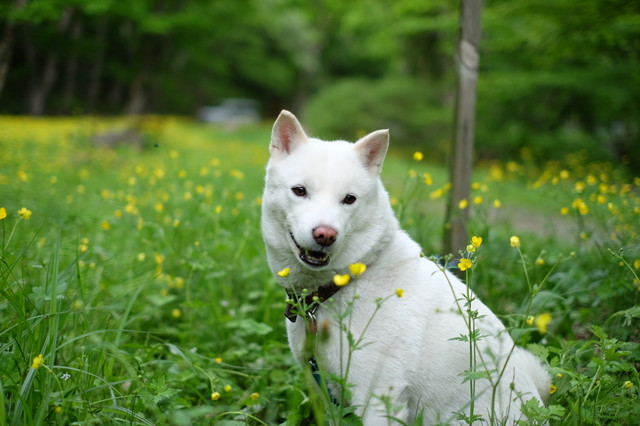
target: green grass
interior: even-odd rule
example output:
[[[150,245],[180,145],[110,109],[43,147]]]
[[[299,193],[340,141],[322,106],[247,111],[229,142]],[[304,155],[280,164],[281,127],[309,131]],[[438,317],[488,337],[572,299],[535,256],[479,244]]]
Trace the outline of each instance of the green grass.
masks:
[[[175,424],[303,424],[313,421],[311,392],[287,348],[283,317],[285,295],[268,271],[260,233],[260,199],[270,131],[268,125],[231,131],[169,117],[148,117],[138,122],[143,149],[121,146],[112,149],[98,148],[92,141],[95,134],[126,126],[126,120],[76,119],[34,119],[0,117],[0,206],[8,213],[0,222],[0,425],[94,423]],[[606,164],[586,165],[571,157],[563,167],[552,163],[539,170],[526,161],[482,167],[473,174],[476,187],[469,207],[474,209],[471,233],[484,237],[469,278],[474,289],[510,326],[518,327],[529,305],[533,317],[549,313],[552,319],[543,334],[534,326],[521,336],[520,344],[539,343],[538,350],[550,363],[556,389],[549,402],[552,407],[563,407],[557,424],[632,424],[640,421],[639,366],[640,179],[633,180]],[[394,153],[393,145],[382,175],[404,226],[429,254],[439,254],[442,232],[446,168]],[[520,235],[523,258],[509,244],[510,235]],[[28,220],[17,214],[23,206],[33,212]],[[43,366],[33,369],[33,359],[43,354]],[[588,213],[580,215],[578,198],[588,206]],[[527,287],[542,284],[534,299]],[[431,185],[424,184],[425,172],[431,176]]]

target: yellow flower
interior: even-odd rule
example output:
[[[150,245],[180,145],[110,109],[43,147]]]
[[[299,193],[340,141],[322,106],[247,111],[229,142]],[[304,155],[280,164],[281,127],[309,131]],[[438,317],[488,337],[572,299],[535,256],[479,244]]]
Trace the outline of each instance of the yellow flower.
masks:
[[[418,151],[413,154],[413,159],[416,161],[421,161],[423,158],[423,154],[420,152]]]
[[[44,363],[44,358],[43,354],[39,354],[38,356],[34,358],[32,363],[31,368],[36,369],[40,368]]]
[[[173,318],[177,318],[176,319],[181,317],[182,313],[180,309],[175,308],[175,309],[172,310],[171,314]]]
[[[221,359],[223,358],[218,357],[216,359],[215,357],[215,362],[219,364],[220,362],[221,364],[223,360]]]
[[[281,277],[286,277],[288,276],[290,272],[290,268],[285,268],[278,272],[277,271],[277,275]]]
[[[551,321],[552,317],[550,313],[545,313],[536,317],[535,322],[535,324],[541,334],[543,334],[547,332],[547,327],[548,325]]]
[[[534,316],[528,316],[526,320],[526,323],[531,326],[532,324],[533,326],[534,318],[535,320]]]
[[[366,271],[367,267],[365,264],[361,263],[350,264],[349,267],[350,271],[353,276],[357,276],[361,275]]]
[[[432,185],[433,182],[432,179],[431,175],[429,173],[425,173],[423,176],[424,182],[426,185]]]
[[[567,215],[569,214],[569,208],[565,207],[562,207],[560,213],[561,211],[561,214],[566,216]]]
[[[633,264],[635,269],[640,269],[640,259],[636,259]]]
[[[214,401],[218,400],[221,396],[222,395],[218,392],[213,392],[211,395],[211,400]]]
[[[632,382],[627,380],[623,383],[623,387],[628,390],[632,388],[635,385]]]
[[[543,266],[545,263],[544,259],[540,257],[536,259],[536,265],[539,266]]]
[[[462,210],[467,208],[468,204],[468,200],[464,199],[463,199],[459,201],[458,207]]]
[[[430,198],[432,199],[436,199],[442,197],[444,193],[444,191],[441,187],[440,189],[434,191],[430,193]]]
[[[496,199],[497,200],[494,200],[493,204],[494,208],[501,208],[502,206],[502,205],[501,201]]]
[[[256,392],[250,395],[250,398],[254,401],[256,401],[260,396],[260,394]]]
[[[236,169],[234,169],[230,171],[230,175],[235,178],[240,180],[244,178],[244,173]]]
[[[398,288],[395,290],[396,296],[400,298],[404,296],[404,290],[402,288]]]
[[[520,241],[519,237],[515,236],[511,236],[513,237],[510,237],[510,243],[511,247],[515,248],[519,248],[521,244]]]
[[[101,226],[102,230],[106,230],[105,231],[110,229],[110,225],[108,221],[107,222],[106,220],[101,222]]]
[[[27,207],[22,207],[18,212],[21,218],[26,220],[30,219],[31,215],[32,215],[32,211],[26,208]]]
[[[551,385],[549,391],[550,394],[554,394],[557,390],[557,387],[555,385]]]
[[[349,283],[351,278],[348,274],[342,274],[344,275],[342,275],[338,274],[334,275],[333,280],[334,284],[338,286],[343,286]]]
[[[478,205],[481,204],[482,204],[483,200],[484,199],[480,196],[476,196],[474,199],[474,203]]]
[[[483,240],[482,237],[473,236],[471,240],[471,245],[472,243],[473,247],[477,248],[481,245]]]
[[[227,384],[228,385],[225,385],[223,389],[224,389],[225,392],[230,392],[232,390],[232,386]]]
[[[462,271],[464,271],[471,268],[473,265],[471,260],[466,258],[462,258],[459,263],[458,266],[458,268]]]
[[[1,220],[7,217],[6,207],[0,207],[0,220]]]

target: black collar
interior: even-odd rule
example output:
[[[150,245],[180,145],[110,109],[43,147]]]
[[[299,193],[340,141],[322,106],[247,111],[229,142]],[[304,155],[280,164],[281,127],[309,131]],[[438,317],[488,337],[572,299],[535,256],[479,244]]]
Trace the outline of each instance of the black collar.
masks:
[[[304,317],[305,313],[312,316],[319,305],[333,296],[340,290],[340,286],[336,286],[333,282],[325,286],[318,288],[316,291],[309,293],[304,297],[292,292],[287,291],[287,293],[290,303],[287,303],[284,314],[287,319],[294,324],[298,316]],[[304,307],[307,312],[298,312],[299,307]],[[294,309],[294,304],[296,309]]]

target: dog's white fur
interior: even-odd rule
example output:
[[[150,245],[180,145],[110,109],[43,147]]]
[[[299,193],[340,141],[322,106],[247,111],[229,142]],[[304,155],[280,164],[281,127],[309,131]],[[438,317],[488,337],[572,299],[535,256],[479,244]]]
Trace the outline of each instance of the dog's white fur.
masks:
[[[284,110],[274,124],[262,204],[262,228],[270,268],[281,285],[291,292],[299,294],[304,287],[311,291],[330,283],[335,274],[349,273],[348,265],[360,262],[368,266],[365,273],[338,291],[331,299],[318,307],[316,314],[323,338],[317,340],[314,355],[322,371],[344,377],[349,348],[338,318],[352,301],[354,310],[343,322],[355,338],[360,337],[367,326],[363,345],[353,352],[346,381],[352,386],[349,403],[362,416],[365,425],[389,424],[388,414],[411,424],[422,411],[424,424],[443,422],[457,423],[456,412],[469,413],[469,382],[463,383],[463,372],[469,369],[469,343],[451,339],[468,334],[462,297],[468,289],[458,279],[421,255],[421,249],[399,226],[379,176],[389,141],[388,130],[375,131],[353,144],[343,141],[327,142],[307,137],[295,116]],[[543,401],[548,395],[550,377],[538,359],[526,350],[515,346],[500,320],[477,298],[471,306],[480,316],[475,325],[483,336],[478,343],[476,364],[479,370],[488,370],[494,382],[508,357],[508,364],[498,385],[493,406],[494,419],[510,424],[522,417],[520,406],[531,397]],[[304,346],[307,331],[303,319],[287,322],[289,344],[294,355],[303,366],[307,361]],[[477,379],[474,411],[487,421],[491,418],[492,390],[488,379]],[[318,225],[336,230],[336,242],[325,247],[314,240],[313,231]],[[329,253],[328,265],[311,266],[300,255],[301,249]],[[395,409],[389,414],[380,400],[382,396],[390,397]],[[357,198],[352,205],[344,201],[349,193]],[[289,276],[279,277],[277,272],[290,267]],[[397,288],[404,289],[404,298],[394,296]],[[377,300],[387,298],[376,313]],[[292,192],[295,187],[306,189],[304,194]],[[334,393],[341,391],[336,384],[332,384]]]

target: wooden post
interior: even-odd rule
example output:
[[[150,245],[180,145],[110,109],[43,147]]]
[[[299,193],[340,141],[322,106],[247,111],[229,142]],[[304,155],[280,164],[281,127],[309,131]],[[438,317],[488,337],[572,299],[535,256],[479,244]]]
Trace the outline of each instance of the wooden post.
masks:
[[[450,253],[457,254],[458,250],[463,250],[468,243],[467,224],[469,219],[471,174],[472,165],[475,121],[476,91],[479,61],[480,21],[482,0],[461,0],[460,21],[460,37],[458,49],[458,78],[455,114],[455,132],[450,155],[450,175],[451,189],[449,195],[446,215],[444,241],[444,253]],[[468,206],[463,209],[459,209],[460,200],[467,200]]]

